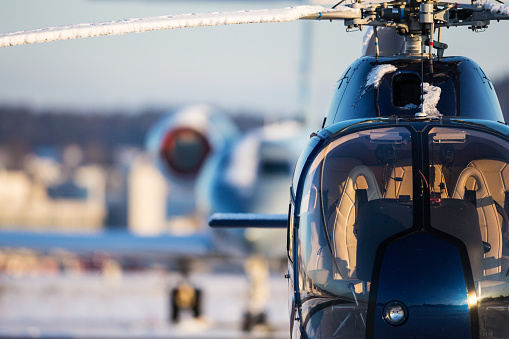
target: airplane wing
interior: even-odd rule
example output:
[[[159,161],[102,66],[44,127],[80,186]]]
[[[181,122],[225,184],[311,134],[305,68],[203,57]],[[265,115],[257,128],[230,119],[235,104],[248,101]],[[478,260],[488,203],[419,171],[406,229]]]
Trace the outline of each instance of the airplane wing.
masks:
[[[7,248],[26,248],[43,252],[50,252],[58,250],[63,250],[79,254],[91,254],[101,252],[117,257],[134,257],[139,256],[144,258],[156,260],[178,258],[194,258],[212,256],[217,253],[217,249],[213,242],[213,238],[211,232],[181,236],[173,235],[139,236],[127,231],[107,231],[92,233],[79,233],[23,231],[10,231],[2,230],[0,234],[0,247]]]
[[[100,23],[91,23],[66,26],[52,27],[41,29],[0,34],[0,47],[28,44],[70,39],[91,37],[105,35],[118,35],[128,33],[139,33],[148,31],[191,27],[257,23],[282,22],[295,21],[301,19],[343,19],[360,17],[360,10],[344,6],[338,6],[334,9],[330,9],[319,6],[297,6],[281,9],[274,9],[239,11],[173,15],[144,18],[136,18]]]

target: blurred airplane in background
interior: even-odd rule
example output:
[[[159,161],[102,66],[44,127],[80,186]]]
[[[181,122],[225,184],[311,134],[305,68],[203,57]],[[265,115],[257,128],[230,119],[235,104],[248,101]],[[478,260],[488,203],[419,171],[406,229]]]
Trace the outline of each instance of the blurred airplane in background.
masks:
[[[439,278],[456,282],[460,285],[445,284],[459,292],[454,295],[461,299],[459,304],[465,311],[460,321],[472,322],[471,333],[474,338],[478,324],[476,295],[480,298],[482,290],[493,287],[491,280],[475,278],[479,285],[474,285],[473,271],[482,276],[483,266],[478,264],[475,271],[469,267],[469,252],[454,235],[455,230],[435,227],[430,222],[430,207],[440,208],[443,197],[436,191],[442,191],[447,196],[445,180],[436,188],[432,183],[436,176],[433,169],[432,175],[428,172],[434,163],[442,169],[452,164],[454,147],[447,147],[447,144],[465,144],[465,129],[474,131],[467,138],[476,138],[477,129],[484,128],[496,133],[488,135],[485,139],[497,146],[485,155],[480,155],[484,160],[493,161],[492,154],[498,154],[498,147],[501,141],[496,138],[505,136],[504,127],[494,122],[503,120],[495,109],[496,117],[486,124],[474,121],[467,123],[453,117],[460,111],[450,110],[451,117],[438,117],[436,109],[428,115],[424,112],[426,101],[423,92],[426,84],[430,86],[425,80],[423,42],[428,41],[430,46],[429,65],[433,76],[433,56],[432,51],[435,20],[443,27],[448,26],[450,18],[452,25],[464,25],[463,19],[473,17],[467,23],[478,29],[484,29],[488,22],[479,24],[473,14],[481,14],[479,21],[488,18],[499,20],[498,14],[489,12],[489,8],[474,4],[458,7],[458,4],[433,2],[422,4],[416,0],[405,4],[392,3],[387,11],[387,4],[374,6],[364,12],[359,10],[360,2],[325,11],[317,9],[305,14],[282,16],[292,20],[299,18],[328,20],[329,18],[366,21],[352,22],[351,28],[368,24],[374,27],[373,47],[375,46],[375,56],[362,59],[349,68],[339,83],[332,101],[332,109],[322,125],[322,131],[315,133],[300,159],[291,191],[291,202],[288,215],[282,213],[286,212],[285,198],[290,180],[291,170],[306,138],[302,137],[302,129],[298,124],[290,122],[266,126],[251,131],[241,136],[227,117],[207,106],[184,107],[161,120],[149,134],[147,144],[155,168],[164,175],[167,181],[153,182],[149,185],[145,184],[140,180],[132,187],[130,201],[132,205],[129,232],[102,232],[83,236],[71,235],[55,235],[13,232],[0,235],[0,245],[11,247],[21,246],[36,249],[44,252],[57,248],[92,254],[98,251],[122,258],[133,256],[152,262],[160,262],[167,266],[173,263],[182,274],[182,281],[171,293],[172,317],[174,321],[178,320],[180,312],[184,309],[190,309],[195,317],[200,315],[200,300],[203,296],[200,290],[192,285],[187,278],[187,273],[194,268],[193,263],[197,261],[202,264],[215,259],[240,258],[245,259],[246,271],[251,281],[250,301],[244,318],[243,329],[249,330],[259,323],[264,323],[264,308],[267,297],[263,280],[268,276],[268,258],[279,262],[287,255],[284,244],[284,232],[276,233],[260,233],[256,230],[229,230],[213,231],[204,227],[208,215],[215,212],[250,212],[257,213],[258,217],[251,215],[242,216],[245,220],[222,218],[212,219],[211,226],[216,219],[225,224],[229,222],[234,226],[259,223],[262,228],[268,225],[278,228],[288,228],[288,239],[289,270],[286,277],[290,279],[290,316],[292,337],[304,336],[314,337],[321,333],[330,333],[333,337],[351,330],[362,335],[367,329],[368,337],[375,326],[368,326],[378,321],[384,329],[395,329],[406,321],[408,314],[406,306],[393,298],[384,298],[387,296],[400,295],[401,287],[393,291],[394,282],[403,277],[400,273],[413,267],[415,271],[405,283],[408,290],[416,286],[415,279],[416,274],[428,279],[433,293],[427,293],[433,298],[438,290],[445,297],[449,297],[442,286],[437,286],[433,276],[421,272],[422,251],[406,251],[411,254],[409,263],[400,263],[396,247],[394,260],[382,257],[391,249],[388,244],[392,239],[381,233],[376,236],[377,246],[370,246],[373,233],[368,226],[376,225],[379,215],[371,213],[359,214],[366,216],[364,233],[365,237],[357,236],[357,217],[358,211],[363,203],[368,203],[368,193],[376,198],[382,196],[378,188],[377,179],[367,165],[380,175],[378,181],[383,189],[385,199],[395,206],[406,210],[410,221],[402,224],[391,236],[406,229],[400,235],[403,242],[414,238],[406,236],[412,232],[420,238],[425,232],[446,244],[441,253],[447,254],[451,248],[460,260],[450,264],[446,261],[441,262],[444,274],[439,274]],[[409,93],[404,93],[405,100],[382,95],[375,91],[376,96],[365,96],[385,75],[388,68],[393,72],[398,69],[393,65],[379,65],[379,55],[377,25],[390,27],[398,20],[405,20],[399,33],[405,36],[408,47],[403,58],[399,55],[389,63],[405,65],[402,69],[417,70],[417,61],[420,53],[420,73],[397,73],[390,84],[396,86],[407,83],[413,90]],[[408,158],[414,166],[413,183],[404,186],[415,193],[401,194],[398,190],[402,187],[403,178],[390,173],[390,166],[396,164],[395,151],[399,148],[400,157],[408,165]],[[475,254],[474,258],[481,258],[491,250],[491,244],[480,240],[479,225],[472,223],[472,234]],[[367,262],[378,264],[385,262],[373,271],[373,265],[364,265],[364,271],[361,270],[361,256],[365,251],[356,252],[357,243],[371,250],[373,255]],[[487,82],[483,72],[471,65],[465,66],[465,60],[462,67],[470,67],[477,82],[492,91],[491,82]],[[423,123],[436,124],[438,129],[443,129],[442,124],[463,130],[456,133],[447,130],[431,135],[431,127],[423,130]],[[138,158],[134,164],[142,166],[133,170],[133,178],[143,178],[145,167],[150,161]],[[415,302],[409,299],[414,304],[444,310],[444,305],[441,300],[429,300],[425,298],[426,303]],[[249,22],[279,21],[279,17],[265,14],[260,19],[257,15],[249,18]],[[465,195],[466,199],[456,199],[462,206],[470,203],[471,197],[466,197],[467,189],[460,186],[454,197]],[[190,27],[212,22],[209,16],[205,21],[182,24],[176,19],[173,28],[183,26]],[[381,103],[388,100],[390,108],[384,113],[390,118],[382,118],[378,104],[379,97]],[[330,180],[322,180],[326,169],[323,165],[326,158],[331,160]],[[317,208],[318,194],[324,185],[325,209]],[[450,17],[439,16],[441,12],[433,13],[434,7],[448,6],[444,10],[455,14]],[[103,26],[95,26],[86,33],[91,36],[103,34]],[[493,248],[499,251],[497,261],[501,256],[500,237],[494,237]],[[473,117],[480,118],[479,110],[475,109],[474,113],[462,112],[461,116],[466,118]],[[424,328],[418,318],[411,330],[417,333]],[[473,162],[469,155],[467,160],[461,159],[461,165],[471,172],[468,168]],[[215,24],[233,23],[220,17],[215,12]],[[436,257],[436,245],[425,239],[430,251]],[[457,275],[449,275],[448,264],[459,268]],[[356,193],[355,182],[359,176],[365,177],[366,184],[360,182]],[[433,143],[446,145],[439,150],[447,156],[433,150]],[[348,145],[355,138],[362,139],[354,149]],[[430,273],[436,271],[433,260],[428,260]],[[401,248],[414,248],[411,243],[399,242]],[[495,286],[502,285],[503,281],[498,276],[503,270],[499,269]],[[349,125],[343,121],[352,118],[363,118]],[[478,185],[484,187],[482,175],[478,170]],[[332,256],[322,250],[331,247],[336,249]],[[330,230],[319,225],[322,220],[325,226],[326,220],[330,220]],[[338,170],[338,160],[350,168]],[[341,317],[342,321],[331,318],[333,310]],[[457,319],[457,312],[455,308],[448,319]],[[245,15],[237,13],[227,14],[226,18]],[[340,175],[346,178],[345,184],[337,182]],[[382,301],[386,299],[385,307],[377,307],[385,303],[377,303],[377,296]],[[340,140],[344,147],[332,144],[331,141]],[[401,162],[400,167],[403,174],[409,172]],[[438,42],[435,46],[443,51],[445,45]],[[469,141],[472,146],[478,148],[479,141]],[[49,37],[43,33],[40,41],[48,41]],[[30,34],[19,40],[23,42],[32,38]],[[367,105],[357,105],[362,96]],[[495,304],[497,308],[505,310],[507,305]],[[67,36],[60,33],[56,34],[54,40]],[[419,39],[412,36],[414,28],[419,34]],[[353,252],[343,254],[339,252],[351,248]],[[412,213],[409,208],[409,203],[416,204]],[[393,191],[397,199],[384,193]],[[116,28],[107,34],[120,34]],[[443,85],[442,78],[438,77],[436,84]],[[397,114],[395,118],[393,109],[405,111]],[[374,187],[371,192],[359,187]],[[474,192],[473,203],[473,210],[477,206]],[[344,116],[338,106],[346,107]],[[71,37],[79,37],[73,28]],[[329,217],[324,217],[325,211],[332,211]],[[479,194],[486,195],[486,190],[479,189]],[[346,87],[353,91],[352,95],[346,93]],[[315,211],[320,222],[312,218]],[[147,214],[138,213],[142,206]],[[166,220],[170,214],[173,218],[172,223]],[[363,68],[357,65],[367,60],[372,62],[365,62]],[[169,194],[166,199],[166,184],[168,184]],[[406,130],[402,132],[392,132],[391,129]],[[387,225],[395,225],[391,218]],[[421,293],[418,283],[416,295]],[[395,190],[390,190],[391,179]],[[173,230],[173,234],[164,234],[169,230]],[[377,253],[372,252],[381,244]],[[246,19],[234,19],[239,23]],[[415,110],[406,116],[407,110]],[[357,72],[353,78],[350,71]],[[402,126],[400,122],[413,125]],[[188,16],[184,16],[186,21],[191,21]],[[430,131],[429,145],[426,143]],[[497,221],[493,223],[496,227],[500,225]],[[381,116],[382,120],[372,120]],[[487,334],[492,326],[487,326]],[[458,67],[457,58],[454,67]],[[498,297],[498,293],[489,296]],[[349,318],[354,320],[346,324]],[[495,215],[492,220],[499,220]],[[444,332],[442,326],[438,331]],[[427,158],[434,153],[435,157]],[[352,107],[358,111],[356,115]],[[458,328],[466,328],[460,324]],[[444,258],[452,257],[445,254]],[[129,20],[127,26],[132,26]],[[397,115],[403,119],[397,120]],[[454,102],[459,102],[457,97]],[[363,272],[364,277],[359,276]]]
[[[283,262],[287,261],[285,248],[287,215],[286,196],[294,165],[305,140],[302,136],[303,130],[301,123],[294,121],[279,122],[253,129],[241,135],[233,123],[224,113],[205,105],[185,107],[162,119],[148,134],[147,147],[158,168],[163,172],[174,192],[169,195],[169,205],[177,204],[182,207],[180,217],[191,214],[198,223],[199,233],[211,234],[205,225],[211,213],[251,213],[280,214],[279,218],[273,221],[283,229],[256,229],[216,230],[213,236],[215,252],[234,256],[249,257],[246,261],[246,272],[251,282],[252,296],[244,320],[243,329],[248,330],[258,323],[264,322],[264,303],[255,295],[267,295],[268,259]],[[132,212],[137,207],[132,206]]]
[[[147,135],[146,147],[151,159],[143,155],[135,159],[131,168],[128,208],[128,228],[124,230],[106,230],[82,234],[54,232],[40,232],[5,230],[0,231],[0,248],[27,248],[48,254],[61,249],[93,258],[98,252],[123,261],[161,264],[181,274],[180,284],[170,292],[172,320],[177,321],[182,309],[190,309],[195,317],[202,315],[199,305],[204,296],[198,287],[192,285],[188,275],[204,257],[212,262],[225,259],[237,261],[244,260],[251,291],[242,327],[246,331],[265,321],[265,305],[269,297],[267,284],[269,261],[286,270],[286,232],[289,184],[294,166],[310,131],[304,130],[303,121],[285,121],[267,124],[242,133],[225,113],[206,105],[184,106],[166,115],[151,128]],[[217,212],[223,212],[280,214],[274,223],[285,229],[234,229],[224,230],[210,229],[207,224],[209,216]],[[308,107],[309,94],[310,52],[303,47],[300,65],[299,87],[300,107]],[[311,38],[310,25],[303,28],[301,45],[308,46]],[[153,173],[154,165],[165,180],[147,181],[146,171]],[[312,1],[312,3],[327,3],[327,1]]]
[[[268,298],[267,283],[269,268],[268,260],[283,268],[286,261],[286,235],[287,211],[286,197],[293,168],[303,143],[302,124],[296,121],[279,122],[255,128],[241,134],[233,121],[224,113],[207,105],[195,105],[180,108],[166,115],[151,128],[147,135],[146,146],[150,159],[143,155],[134,160],[131,168],[129,194],[129,225],[126,229],[85,232],[48,232],[7,229],[0,231],[0,248],[27,248],[46,254],[63,250],[89,257],[105,256],[123,262],[137,262],[146,265],[158,264],[180,273],[180,283],[170,292],[172,320],[177,322],[183,309],[190,309],[195,317],[201,316],[202,291],[191,284],[188,276],[205,257],[210,262],[205,266],[213,266],[225,259],[242,267],[238,259],[245,260],[245,268],[250,284],[251,292],[242,327],[245,331],[265,321],[265,304]],[[216,212],[230,212],[280,214],[274,221],[281,229],[215,230],[208,227],[207,222],[210,215]],[[164,181],[151,181],[146,169],[159,171]]]
[[[241,134],[236,126],[226,114],[206,105],[183,107],[165,116],[151,128],[147,136],[147,150],[151,158],[138,157],[133,164],[130,176],[139,180],[132,180],[129,190],[129,230],[103,231],[83,234],[1,231],[0,247],[22,247],[48,253],[58,249],[91,256],[101,253],[120,260],[133,258],[146,263],[158,263],[180,272],[182,278],[171,294],[172,320],[177,321],[182,309],[190,309],[195,317],[200,316],[201,291],[190,282],[188,275],[198,261],[240,258],[244,260],[251,290],[242,328],[247,331],[265,320],[265,304],[268,298],[267,288],[268,260],[286,265],[286,230],[263,229],[233,229],[223,230],[211,229],[206,225],[210,214],[220,212],[280,214],[272,222],[286,229],[290,180],[295,163],[307,140],[304,136],[309,133],[300,121],[287,121],[268,124]],[[310,44],[311,26],[304,22],[301,38],[302,45],[299,81],[299,98],[303,113],[309,105]],[[147,182],[143,171],[152,171],[154,165],[166,181]],[[310,1],[314,3],[331,3],[328,1]]]

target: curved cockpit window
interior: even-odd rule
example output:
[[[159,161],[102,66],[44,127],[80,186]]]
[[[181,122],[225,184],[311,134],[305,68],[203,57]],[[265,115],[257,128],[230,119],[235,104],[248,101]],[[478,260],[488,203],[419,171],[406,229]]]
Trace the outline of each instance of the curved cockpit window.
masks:
[[[508,304],[502,300],[509,295],[509,249],[508,244],[509,220],[507,216],[509,212],[509,143],[504,139],[485,133],[463,129],[436,127],[429,132],[428,140],[430,155],[429,159],[430,165],[439,169],[438,176],[432,179],[443,188],[442,200],[434,199],[430,207],[431,226],[450,234],[461,240],[467,248],[477,295],[477,299],[482,318],[487,320],[482,323],[489,332],[491,317],[485,315],[489,309],[506,308]]]
[[[431,130],[429,134],[430,164],[440,169],[439,176],[432,180],[439,181],[445,193],[440,201],[436,201],[431,207],[432,227],[438,228],[457,237],[464,242],[469,250],[470,260],[475,281],[505,281],[508,266],[503,257],[508,237],[508,224],[507,214],[509,210],[509,143],[502,139],[485,133],[463,129],[436,127]],[[447,216],[443,215],[443,209],[447,209]],[[465,219],[466,213],[472,216]]]
[[[321,310],[323,317],[313,317],[309,325],[309,334],[313,337],[332,337],[337,328],[324,328],[325,324],[338,324],[334,321],[316,321],[325,317],[332,317],[341,320],[352,313],[357,320],[345,324],[343,331],[358,330],[357,334],[363,335],[365,327],[361,326],[354,330],[354,324],[362,324],[365,320],[372,270],[378,245],[390,236],[412,227],[413,221],[413,187],[411,134],[405,127],[393,127],[360,131],[334,140],[320,152],[313,162],[304,183],[302,203],[300,207],[300,221],[298,251],[300,269],[299,286],[304,298],[313,296],[332,299],[333,307]]]
[[[465,276],[472,276],[476,295],[468,291],[468,305],[478,305],[481,332],[487,336],[506,337],[498,323],[501,310],[508,310],[509,294],[509,143],[506,138],[472,129],[467,125],[453,128],[440,125],[414,134],[428,140],[419,148],[411,148],[416,141],[407,127],[374,128],[352,133],[333,140],[321,150],[312,162],[303,184],[297,247],[298,279],[302,300],[302,310],[307,321],[303,325],[309,337],[364,337],[369,296],[372,284],[380,287],[380,276],[373,276],[378,249],[385,240],[411,229],[439,235],[455,246],[460,254]],[[425,208],[414,208],[416,198]]]

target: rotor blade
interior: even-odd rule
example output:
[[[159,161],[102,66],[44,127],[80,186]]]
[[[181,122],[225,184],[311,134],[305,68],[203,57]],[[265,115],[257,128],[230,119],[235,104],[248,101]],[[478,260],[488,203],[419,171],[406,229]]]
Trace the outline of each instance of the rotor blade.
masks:
[[[495,19],[498,20],[505,20],[509,19],[509,5],[506,5],[498,3],[484,3],[484,8],[491,11],[491,13],[495,15]]]
[[[346,6],[339,6],[335,9],[330,9],[319,6],[297,6],[288,8],[244,11],[173,15],[156,17],[127,19],[109,22],[82,24],[46,28],[41,29],[0,34],[0,47],[46,42],[60,40],[91,37],[105,35],[116,35],[128,33],[139,33],[147,31],[205,26],[257,23],[282,22],[294,21],[300,19],[340,19],[360,17],[360,11]]]

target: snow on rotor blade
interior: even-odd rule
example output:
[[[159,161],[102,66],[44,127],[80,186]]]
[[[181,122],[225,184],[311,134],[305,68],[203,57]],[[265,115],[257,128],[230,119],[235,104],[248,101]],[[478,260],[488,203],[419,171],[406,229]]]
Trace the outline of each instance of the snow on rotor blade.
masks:
[[[334,9],[328,9],[321,6],[297,6],[280,9],[273,9],[241,11],[173,15],[144,18],[134,18],[109,22],[81,24],[66,26],[52,27],[40,29],[0,34],[0,47],[28,44],[70,39],[82,38],[106,35],[118,35],[128,33],[139,33],[147,31],[205,26],[257,23],[282,22],[294,21],[302,18],[311,19],[328,19],[332,17],[336,19],[353,18],[361,16],[359,10],[344,6]]]
[[[496,14],[500,14],[500,18],[498,15],[496,19],[509,19],[509,5],[504,5],[504,4],[488,2],[484,4],[484,8],[491,11],[492,13]]]

